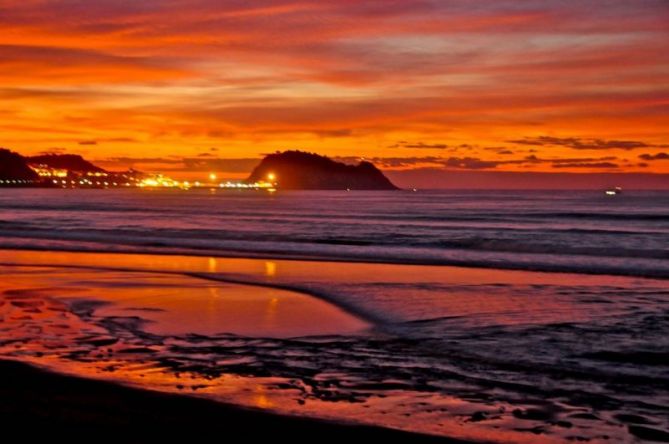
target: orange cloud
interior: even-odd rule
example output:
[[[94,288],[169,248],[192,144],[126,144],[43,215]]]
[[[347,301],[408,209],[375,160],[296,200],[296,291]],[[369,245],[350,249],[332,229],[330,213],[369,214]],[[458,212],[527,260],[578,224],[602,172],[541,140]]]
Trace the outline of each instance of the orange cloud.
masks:
[[[225,158],[252,158],[275,149],[300,148],[337,156],[397,157],[390,147],[404,141],[403,155],[414,158],[437,155],[439,168],[475,168],[515,171],[551,171],[557,164],[549,162],[509,162],[507,151],[526,157],[532,148],[516,141],[560,139],[637,141],[649,157],[662,152],[661,146],[669,143],[664,128],[669,127],[669,5],[664,1],[612,2],[597,0],[585,4],[557,1],[383,1],[346,0],[335,2],[293,1],[220,2],[213,0],[146,0],[139,2],[49,0],[6,0],[0,3],[0,125],[5,145],[29,153],[58,147],[100,158],[165,157],[193,158],[211,146],[220,146]],[[585,158],[616,156],[616,161],[577,161],[559,164],[560,170],[669,172],[668,162],[639,162],[638,151],[605,147],[584,148]],[[573,145],[534,146],[542,157],[573,159]],[[453,150],[441,153],[430,146],[446,146]]]

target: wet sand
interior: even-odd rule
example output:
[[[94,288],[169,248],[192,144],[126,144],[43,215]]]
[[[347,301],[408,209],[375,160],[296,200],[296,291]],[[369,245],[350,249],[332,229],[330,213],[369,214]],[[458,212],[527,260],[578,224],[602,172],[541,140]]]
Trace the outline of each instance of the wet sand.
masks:
[[[153,442],[189,436],[189,442],[229,440],[285,439],[289,442],[311,442],[324,439],[354,439],[375,440],[396,439],[418,443],[463,443],[463,441],[410,433],[375,427],[336,423],[303,418],[283,416],[261,411],[240,408],[206,400],[130,388],[104,382],[49,373],[25,364],[11,361],[0,361],[0,425],[5,430],[20,431],[23,440],[48,436],[50,440],[64,440],[68,442]]]
[[[148,439],[172,439],[176,436],[243,437],[247,439],[274,439],[282,435],[293,442],[312,441],[326,436],[336,439],[409,439],[413,442],[466,442],[451,439],[378,427],[277,414],[266,410],[233,405],[180,394],[186,385],[193,394],[208,378],[180,382],[178,377],[154,378],[144,356],[155,343],[151,335],[246,335],[252,334],[262,337],[291,337],[307,335],[350,334],[370,328],[369,324],[323,301],[286,290],[211,282],[186,276],[37,267],[5,267],[0,267],[2,299],[0,303],[0,345],[4,355],[13,354],[12,360],[0,360],[0,425],[16,430],[22,429],[24,437],[48,435],[50,439],[65,439],[69,441],[89,441],[144,442]],[[113,361],[98,354],[90,359],[83,357],[82,347],[92,346],[97,350],[116,350],[116,355],[130,357],[122,368],[107,371],[108,381],[92,379],[101,377],[97,364]],[[106,329],[88,322],[93,312],[110,322]],[[133,371],[138,367],[147,367],[144,388]],[[132,344],[124,334],[131,331],[147,343]],[[69,374],[53,373],[52,369]]]
[[[600,334],[596,324],[617,317],[626,318],[637,309],[654,310],[669,291],[666,283],[608,276],[582,276],[437,267],[334,263],[93,253],[39,252],[0,250],[0,359],[18,360],[69,376],[62,392],[53,392],[37,402],[32,373],[27,373],[25,391],[6,383],[5,420],[18,423],[32,416],[61,429],[85,427],[93,428],[83,406],[92,402],[91,414],[105,425],[146,417],[147,424],[162,424],[168,428],[176,421],[170,414],[128,409],[126,420],[119,402],[109,407],[107,399],[91,399],[77,386],[68,394],[69,386],[80,379],[105,381],[104,387],[133,387],[128,403],[140,392],[156,391],[176,400],[188,395],[224,403],[225,408],[286,417],[313,417],[477,441],[544,443],[571,441],[632,442],[645,436],[668,441],[655,405],[623,402],[588,392],[594,386],[588,373],[558,368],[551,361],[531,368],[528,384],[522,365],[492,361],[484,353],[502,349],[508,354],[519,348],[521,360],[528,335],[546,334],[550,349],[574,328],[566,322],[596,323],[588,343],[593,345]],[[636,384],[661,403],[665,392],[660,385],[663,377],[650,365],[640,369],[646,373],[628,376],[598,363],[610,355],[591,355],[612,384]],[[565,376],[578,389],[573,392],[535,387],[532,374],[556,376],[562,388]],[[26,367],[13,368],[2,381],[20,380]],[[195,412],[188,425],[212,431],[213,424],[200,425]],[[650,312],[647,325],[657,325],[659,318]],[[79,402],[71,415],[68,404]],[[39,378],[57,377],[39,372]],[[473,350],[458,349],[460,342]],[[31,404],[43,406],[32,413]]]

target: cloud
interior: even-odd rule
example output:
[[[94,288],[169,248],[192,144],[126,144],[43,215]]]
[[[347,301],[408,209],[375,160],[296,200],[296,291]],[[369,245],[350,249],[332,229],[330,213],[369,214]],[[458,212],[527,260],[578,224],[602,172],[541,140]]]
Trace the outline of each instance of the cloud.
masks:
[[[314,133],[322,137],[330,137],[334,138],[343,137],[350,137],[354,132],[350,129],[326,129],[324,130],[313,130]]]
[[[139,140],[127,137],[111,137],[109,138],[91,139],[81,140],[77,142],[78,145],[85,146],[94,146],[108,142],[111,143],[135,143],[139,142]]]
[[[363,159],[375,164],[380,168],[389,170],[400,169],[411,169],[440,168],[473,170],[492,169],[507,165],[526,166],[548,165],[557,168],[584,168],[588,166],[594,168],[611,167],[613,161],[617,160],[617,156],[587,157],[561,158],[542,158],[531,154],[522,158],[514,159],[486,159],[470,156],[460,157],[454,156],[450,157],[430,156],[388,157],[371,157]],[[348,163],[356,163],[360,161],[361,157],[337,157],[336,160]]]
[[[389,146],[389,148],[398,148],[421,149],[446,149],[450,147],[447,144],[439,143],[430,143],[418,142],[412,143],[405,141],[400,141],[395,144]]]
[[[652,147],[654,146],[641,141],[619,140],[611,140],[587,138],[567,137],[566,138],[546,136],[530,137],[520,139],[506,141],[511,143],[534,146],[557,146],[566,147],[579,150],[603,150],[618,149],[629,150]]]
[[[603,157],[576,158],[545,159],[544,161],[553,163],[557,164],[564,163],[568,164],[575,163],[601,162],[608,161],[613,161],[619,158],[615,156],[605,156]],[[531,156],[535,158],[537,156]]]
[[[661,153],[653,154],[643,154],[639,155],[639,159],[640,158],[647,161],[660,160],[669,160],[669,153],[663,152],[659,152]]]
[[[100,160],[95,163],[108,168],[124,169],[131,168],[153,172],[210,172],[212,171],[226,173],[245,173],[249,172],[260,162],[260,158],[222,158],[214,157],[209,153],[202,153],[196,157],[175,157],[169,158],[147,157],[114,157]]]
[[[53,45],[3,44],[0,39],[0,79],[6,84],[22,84],[20,76],[29,77],[33,81],[28,83],[69,85],[68,86],[99,82],[104,83],[124,83],[136,81],[152,81],[182,78],[186,75],[184,67],[160,55],[150,56],[138,56],[129,54],[119,55],[99,49],[79,48]],[[49,94],[47,89],[37,89],[32,94]],[[24,89],[23,94],[31,94],[30,90]],[[21,91],[17,88],[16,95]],[[60,94],[59,90],[52,93]]]
[[[560,158],[542,158],[535,155],[528,155],[522,158],[512,159],[488,159],[470,156],[459,157],[423,156],[392,157],[374,156],[370,157],[344,156],[332,157],[337,161],[349,164],[356,164],[363,160],[368,161],[386,171],[398,171],[434,169],[441,170],[492,170],[507,166],[514,166],[521,169],[543,168],[564,169],[609,169],[620,168],[616,156]],[[108,169],[120,170],[130,168],[148,172],[185,173],[219,172],[224,173],[249,173],[260,161],[262,157],[232,158],[224,158],[216,156],[210,151],[204,151],[193,157],[114,157],[94,162]],[[642,165],[635,165],[640,168],[646,168]]]
[[[113,157],[102,159],[95,161],[98,163],[132,165],[140,163],[150,163],[173,164],[183,164],[183,158],[173,158],[151,157],[129,157],[123,156],[121,157]]]
[[[443,162],[443,158],[434,156],[420,156],[398,157],[369,157],[339,156],[334,158],[334,160],[351,164],[356,164],[362,160],[365,160],[373,163],[380,168],[385,169],[412,168],[429,165],[434,166],[441,166]]]
[[[580,162],[578,163],[555,163],[551,166],[554,168],[581,168],[604,169],[609,169],[618,168],[619,166],[618,164],[611,162]]]
[[[624,150],[659,148],[669,116],[669,90],[666,79],[669,8],[660,0],[630,2],[593,0],[595,4],[554,0],[439,2],[434,0],[309,2],[290,0],[259,0],[252,2],[205,0],[82,1],[6,0],[0,2],[0,102],[0,129],[3,139],[32,151],[84,141],[96,141],[101,156],[197,158],[208,146],[226,146],[219,158],[247,158],[284,146],[312,147],[325,154],[385,156],[390,145],[409,157],[443,153],[445,160],[420,160],[439,167],[448,160],[453,168],[512,168],[524,161],[541,168],[551,168],[550,163],[511,158],[532,145],[573,149]],[[493,151],[512,163],[502,162],[484,148],[497,146],[512,138],[518,144]],[[587,134],[588,138],[520,137],[538,134]],[[129,135],[139,143],[120,147],[120,139]],[[650,165],[654,172],[665,171],[662,161]],[[385,160],[401,169],[410,161]]]
[[[450,157],[444,161],[444,165],[449,167],[465,169],[483,169],[494,168],[498,166],[501,162],[493,161],[487,161],[476,158],[468,157],[461,158],[455,157]]]
[[[62,147],[52,147],[48,149],[40,152],[37,154],[41,155],[62,154],[67,154],[68,150]]]

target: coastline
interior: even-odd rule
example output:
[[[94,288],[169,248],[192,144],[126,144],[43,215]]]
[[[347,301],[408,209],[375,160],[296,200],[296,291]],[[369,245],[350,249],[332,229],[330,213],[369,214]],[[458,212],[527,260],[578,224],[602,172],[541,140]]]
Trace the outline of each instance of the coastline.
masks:
[[[438,260],[411,258],[396,259],[389,257],[374,258],[365,256],[355,256],[323,254],[305,254],[226,249],[225,251],[190,248],[139,245],[135,247],[121,244],[106,244],[94,241],[81,241],[85,243],[94,244],[95,248],[78,248],[69,246],[55,245],[40,247],[33,245],[5,244],[0,246],[0,251],[5,250],[9,251],[85,253],[169,256],[186,256],[203,258],[214,257],[224,259],[248,259],[294,261],[320,263],[326,262],[339,263],[414,266],[452,267],[474,269],[583,275],[588,276],[617,276],[669,280],[669,270],[659,269],[653,270],[589,265],[588,269],[580,265],[553,264],[539,261],[520,263],[503,262],[495,260],[478,260],[458,259]],[[529,254],[541,259],[546,254]],[[48,242],[60,243],[56,240],[41,239]],[[33,242],[35,238],[26,238]]]
[[[146,442],[146,439],[170,439],[196,433],[216,438],[215,433],[220,433],[220,437],[242,437],[246,439],[275,439],[282,436],[294,442],[306,442],[326,437],[334,439],[399,439],[419,443],[460,443],[473,442],[370,426],[284,415],[234,406],[205,399],[127,387],[107,382],[52,373],[21,362],[0,359],[0,425],[9,429],[23,429],[24,437],[48,435],[52,439],[65,439],[69,442],[97,440],[122,442]]]
[[[80,406],[93,401],[93,424],[69,405],[88,393],[77,385],[70,395],[66,384],[50,382],[63,392],[38,393],[41,381],[31,382],[37,369],[22,376],[33,364],[58,380],[61,376],[177,398],[196,398],[232,409],[312,422],[331,424],[366,424],[363,428],[401,430],[408,436],[440,436],[447,442],[557,442],[561,439],[606,440],[613,436],[662,434],[662,423],[654,409],[630,416],[626,402],[601,415],[601,398],[580,395],[594,384],[591,375],[579,366],[554,369],[544,361],[504,362],[487,355],[488,330],[509,354],[523,358],[525,331],[548,334],[547,347],[553,351],[556,337],[579,354],[582,334],[572,346],[570,336],[560,339],[565,330],[590,334],[589,321],[613,317],[668,293],[666,281],[645,282],[631,278],[450,267],[422,267],[421,282],[416,283],[415,266],[328,262],[314,270],[313,262],[166,255],[0,250],[0,267],[4,267],[2,359],[22,361],[19,370],[0,371],[5,387],[0,390],[6,405],[0,411],[0,420],[16,425],[36,415],[47,429],[99,431],[119,422],[128,432],[135,427],[122,422],[123,405],[107,406],[105,399],[82,400]],[[614,350],[604,342],[601,353],[582,354],[585,365],[614,380],[637,381],[645,391],[658,379],[653,367],[638,367],[639,376],[620,374],[609,365],[636,359],[623,348]],[[184,424],[166,412],[152,413],[150,404],[143,404],[147,436],[157,428],[172,430],[166,438],[189,428],[209,431],[213,427],[194,413]],[[564,404],[565,392],[531,386],[515,379],[528,371],[543,378],[568,376],[584,388],[575,390],[573,403]],[[321,329],[334,312],[339,319],[330,332],[301,334],[298,330],[311,322]],[[608,298],[611,289],[635,288],[628,302]],[[303,300],[302,319],[289,314],[290,301]],[[243,433],[237,422],[256,422],[253,415],[234,420],[234,434]],[[422,292],[409,311],[402,302],[416,291]],[[241,300],[261,301],[252,311],[238,304]],[[95,387],[89,390],[98,398],[107,396]],[[397,365],[397,355],[412,365]],[[472,364],[483,370],[471,375]],[[25,387],[11,387],[18,379]],[[128,403],[135,405],[134,395],[129,395]]]

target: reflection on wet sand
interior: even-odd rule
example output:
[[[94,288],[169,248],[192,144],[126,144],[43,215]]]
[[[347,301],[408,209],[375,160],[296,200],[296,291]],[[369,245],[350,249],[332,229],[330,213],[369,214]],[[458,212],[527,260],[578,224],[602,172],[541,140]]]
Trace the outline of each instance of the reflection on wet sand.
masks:
[[[436,433],[468,436],[467,430],[455,430],[466,416],[467,403],[456,398],[423,394],[417,400],[410,385],[390,380],[376,383],[366,380],[366,374],[350,375],[335,367],[335,362],[345,362],[350,352],[359,356],[352,359],[350,370],[358,366],[353,361],[361,356],[384,359],[384,353],[374,349],[374,341],[358,343],[343,336],[313,336],[299,341],[248,337],[219,332],[207,318],[215,311],[241,311],[239,320],[224,314],[221,325],[242,327],[241,319],[257,319],[264,333],[287,333],[281,329],[271,329],[286,321],[324,322],[320,327],[345,333],[362,332],[369,325],[331,307],[323,310],[321,301],[301,301],[310,320],[298,318],[278,319],[286,312],[278,309],[280,298],[289,299],[283,291],[270,291],[268,295],[250,295],[264,302],[250,306],[222,303],[213,284],[187,277],[163,276],[148,273],[112,272],[20,266],[0,268],[2,274],[0,311],[2,318],[0,357],[25,361],[69,374],[115,381],[141,387],[208,397],[263,409],[273,409],[281,412],[337,419],[360,420],[363,413],[365,422]],[[516,440],[514,432],[505,431],[493,435]],[[183,313],[184,324],[178,324],[169,313]],[[417,423],[404,426],[406,416],[416,416]],[[187,290],[196,302],[191,304],[181,295]],[[483,430],[471,435],[481,438],[492,432]],[[455,413],[455,418],[443,416],[448,409]],[[331,354],[322,360],[316,356],[323,352]],[[420,408],[412,413],[399,413],[398,407],[407,412]],[[326,321],[322,315],[339,317]],[[248,318],[252,307],[259,310]],[[270,317],[270,323],[264,322],[263,316]],[[232,285],[225,290],[240,290]],[[300,327],[291,333],[304,332]],[[338,388],[335,379],[344,383]]]
[[[0,270],[0,357],[26,361],[60,371],[172,392],[192,394],[287,413],[351,420],[463,438],[490,439],[499,442],[561,442],[568,439],[595,442],[634,442],[636,436],[662,436],[667,421],[659,413],[669,397],[662,365],[637,365],[638,360],[652,361],[659,353],[647,347],[648,341],[661,350],[664,344],[659,326],[666,317],[669,282],[604,276],[580,276],[576,285],[570,275],[421,266],[421,280],[416,280],[415,267],[354,264],[158,256],[61,253],[0,252]]]

